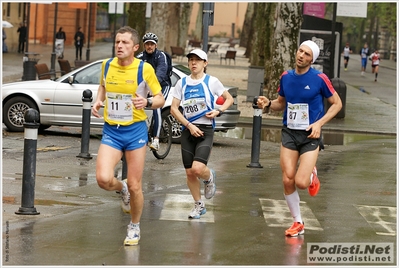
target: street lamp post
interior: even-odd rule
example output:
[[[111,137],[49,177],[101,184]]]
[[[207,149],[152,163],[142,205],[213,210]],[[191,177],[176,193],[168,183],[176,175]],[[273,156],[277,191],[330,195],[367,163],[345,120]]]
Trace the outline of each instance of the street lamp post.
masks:
[[[55,49],[55,45],[56,37],[55,39],[56,31],[57,19],[58,7],[58,3],[55,3],[54,23],[53,38],[53,47],[51,57],[51,65],[50,72],[55,72],[55,60],[56,56]]]
[[[91,22],[91,3],[88,3],[89,7],[89,15],[88,32],[88,41],[86,53],[86,61],[89,61],[90,59],[90,38]]]
[[[115,17],[114,18],[114,25],[113,40],[112,53],[112,57],[115,57],[115,44],[116,28],[116,22],[117,6],[117,2],[115,2],[115,9],[114,13]]]
[[[213,25],[214,7],[214,3],[204,3],[203,6],[203,49],[206,53],[208,50],[208,41],[209,25]]]

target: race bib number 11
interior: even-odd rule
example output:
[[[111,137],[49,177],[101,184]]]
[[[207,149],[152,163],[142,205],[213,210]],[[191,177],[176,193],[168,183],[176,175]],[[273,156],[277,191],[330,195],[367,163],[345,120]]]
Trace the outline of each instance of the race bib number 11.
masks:
[[[122,122],[127,121],[131,121],[133,118],[133,111],[132,94],[128,94],[112,93],[108,92],[107,95],[107,106],[108,118],[115,121],[120,121]]]

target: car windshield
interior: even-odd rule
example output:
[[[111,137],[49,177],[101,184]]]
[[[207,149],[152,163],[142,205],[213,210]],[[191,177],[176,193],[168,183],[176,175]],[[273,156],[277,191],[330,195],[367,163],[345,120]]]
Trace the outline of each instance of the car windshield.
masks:
[[[97,86],[100,82],[101,68],[102,61],[99,61],[89,66],[85,66],[81,68],[73,73],[68,73],[60,77],[56,80],[64,83],[68,83],[68,79],[67,78],[72,75],[74,76],[74,83],[79,84],[97,84]]]
[[[101,61],[97,63],[92,65],[80,71],[75,74],[74,82],[76,83],[83,84],[99,84],[100,82],[101,68]]]

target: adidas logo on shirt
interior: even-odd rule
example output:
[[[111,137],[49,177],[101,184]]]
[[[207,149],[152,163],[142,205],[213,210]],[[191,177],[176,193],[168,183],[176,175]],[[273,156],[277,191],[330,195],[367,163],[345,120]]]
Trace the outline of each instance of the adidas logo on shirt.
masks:
[[[304,89],[309,90],[310,90],[310,89],[309,85],[308,85],[304,87]]]

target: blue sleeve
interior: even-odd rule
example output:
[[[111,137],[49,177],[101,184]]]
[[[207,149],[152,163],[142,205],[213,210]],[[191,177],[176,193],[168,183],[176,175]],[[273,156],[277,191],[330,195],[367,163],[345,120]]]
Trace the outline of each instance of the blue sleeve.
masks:
[[[168,68],[168,64],[167,57],[164,52],[160,52],[159,50],[159,52],[156,59],[157,60],[156,69],[156,75],[160,83],[164,81],[168,81],[168,72],[167,74]]]

